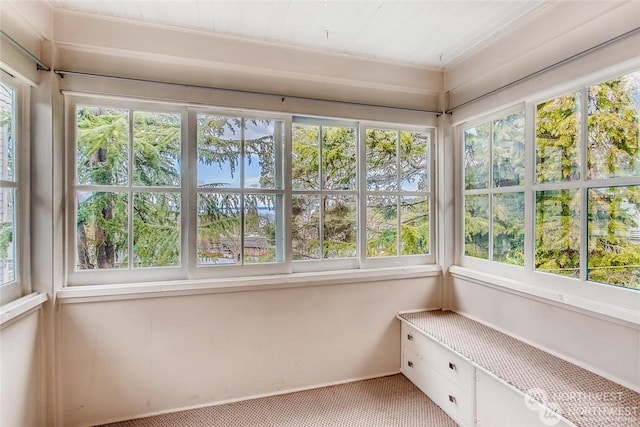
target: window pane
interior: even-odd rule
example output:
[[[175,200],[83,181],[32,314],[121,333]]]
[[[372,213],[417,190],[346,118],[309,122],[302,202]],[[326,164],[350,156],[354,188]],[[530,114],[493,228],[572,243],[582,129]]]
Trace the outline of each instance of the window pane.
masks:
[[[215,187],[240,188],[240,168],[242,129],[242,119],[205,114],[198,114],[197,121],[197,144],[198,148],[197,157],[198,161],[197,174],[197,182],[199,187]]]
[[[525,154],[525,143],[524,126],[525,124],[524,111],[510,115],[502,119],[495,120],[493,126],[493,149],[492,153],[493,161],[493,182],[495,187],[520,186],[524,184]]]
[[[295,190],[316,190],[320,189],[319,171],[319,160],[320,152],[319,139],[320,131],[318,126],[293,125],[292,150],[292,188]]]
[[[0,285],[12,282],[16,280],[16,255],[15,238],[16,234],[15,211],[15,189],[7,188],[0,189]]]
[[[350,190],[355,188],[356,182],[356,131],[354,128],[340,127],[322,127],[322,135],[323,139],[322,152],[323,177],[324,181],[323,189],[333,189]]]
[[[293,260],[316,260],[321,258],[320,245],[320,200],[319,196],[311,195],[294,195],[292,199],[292,240]]]
[[[464,131],[464,160],[465,182],[465,189],[489,188],[489,167],[490,163],[489,154],[490,124],[488,123]]]
[[[15,181],[15,151],[16,135],[15,94],[14,90],[0,83],[0,180],[11,181]]]
[[[179,114],[171,114],[152,112],[141,112],[137,111],[133,113],[134,163],[133,179],[135,185],[148,186],[180,186],[180,175],[181,171],[180,160],[181,118]]]
[[[76,193],[77,207],[77,228],[76,232],[77,256],[77,270],[97,269],[128,268],[128,205],[126,193],[106,192],[90,192],[80,191]]]
[[[489,195],[467,195],[465,198],[465,220],[464,224],[465,238],[465,255],[485,259],[489,259]]]
[[[399,140],[400,146],[400,169],[401,189],[405,191],[429,191],[429,177],[428,173],[429,145],[430,139],[429,134],[408,132],[400,132],[400,136]]]
[[[589,280],[632,288],[640,289],[640,186],[614,187],[589,189],[588,244],[589,248],[588,275]]]
[[[550,273],[579,278],[580,268],[580,193],[576,190],[536,191],[536,206],[535,265],[536,269]]]
[[[276,166],[276,154],[280,155],[284,137],[284,123],[280,121],[257,119],[246,119],[245,124],[245,180],[244,184],[245,188],[260,188],[271,189],[282,188],[282,183],[276,180],[281,179],[282,173],[277,173]]]
[[[367,198],[366,226],[367,228],[367,256],[371,257],[398,256],[398,244],[397,240],[398,228],[398,198],[395,196],[371,196]]]
[[[519,192],[517,193],[509,193],[495,194],[493,198],[493,260],[510,264],[524,266],[524,193]]]
[[[127,110],[98,107],[77,106],[77,183],[84,185],[128,185],[129,145],[129,114]]]
[[[134,193],[133,250],[134,267],[155,267],[180,266],[180,193]]]
[[[398,186],[397,161],[397,148],[398,132],[394,130],[367,129],[366,134],[366,141],[367,153],[366,157],[367,171],[367,189],[372,191],[381,190],[396,190]]]
[[[580,179],[580,151],[579,147],[580,107],[580,96],[578,92],[567,96],[557,98],[538,105],[536,112],[536,179],[538,183],[575,181]]]
[[[590,179],[599,179],[617,177],[640,176],[640,153],[639,149],[640,127],[640,72],[599,84],[589,88],[588,113],[588,166]]]
[[[276,195],[246,195],[244,204],[245,214],[244,244],[243,255],[245,264],[274,262],[277,260],[276,245]]]
[[[429,232],[429,199],[424,197],[403,197],[401,203],[401,216],[400,220],[401,234],[401,255],[407,255],[428,254],[430,249]]]
[[[324,198],[324,216],[323,227],[324,249],[324,258],[342,258],[355,257],[357,248],[356,196],[328,196]]]
[[[241,233],[240,196],[236,194],[214,193],[210,194],[198,194],[198,233],[197,252],[199,265],[224,264],[235,264],[241,262]]]

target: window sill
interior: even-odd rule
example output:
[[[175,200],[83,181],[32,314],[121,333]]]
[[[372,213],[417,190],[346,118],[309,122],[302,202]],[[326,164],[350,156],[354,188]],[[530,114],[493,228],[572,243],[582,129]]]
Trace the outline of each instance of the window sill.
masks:
[[[1,307],[0,308],[0,329],[12,321],[36,310],[49,299],[46,293],[33,293],[16,300]]]
[[[58,303],[66,303],[161,297],[252,291],[270,290],[317,286],[351,284],[389,280],[428,277],[438,277],[441,273],[441,267],[437,265],[399,267],[375,269],[342,270],[338,271],[288,274],[284,275],[245,277],[226,279],[189,280],[146,283],[78,286],[62,288],[56,295]]]
[[[466,267],[452,266],[448,270],[453,277],[469,281],[474,283],[545,303],[554,305],[580,313],[629,326],[640,330],[640,311],[622,307],[575,295],[560,292],[554,292],[516,280],[474,270]]]

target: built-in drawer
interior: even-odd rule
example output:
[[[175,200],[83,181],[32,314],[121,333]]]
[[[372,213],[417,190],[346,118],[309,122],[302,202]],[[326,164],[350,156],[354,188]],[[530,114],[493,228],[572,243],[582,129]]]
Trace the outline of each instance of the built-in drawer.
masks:
[[[419,358],[405,354],[403,357],[403,365],[401,370],[405,376],[417,386],[433,401],[461,426],[472,426],[474,418],[473,394],[465,391],[446,378],[433,367]]]
[[[452,382],[461,389],[468,393],[474,386],[474,368],[471,363],[444,347],[418,330],[414,327],[406,322],[402,322],[402,351],[410,355],[412,354],[434,367],[440,374]]]

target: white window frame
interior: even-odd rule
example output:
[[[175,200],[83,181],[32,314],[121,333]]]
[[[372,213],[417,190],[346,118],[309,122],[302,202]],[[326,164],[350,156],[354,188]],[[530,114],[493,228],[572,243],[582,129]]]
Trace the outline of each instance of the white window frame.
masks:
[[[632,289],[586,280],[587,261],[586,257],[587,243],[587,192],[589,188],[640,185],[640,178],[614,178],[596,181],[587,179],[586,149],[586,124],[587,102],[581,102],[582,115],[580,145],[582,158],[580,180],[564,183],[535,183],[536,106],[546,101],[572,93],[585,92],[588,87],[638,71],[636,67],[581,80],[549,92],[532,96],[522,103],[457,125],[454,132],[456,143],[456,205],[461,207],[457,212],[456,264],[466,268],[462,270],[452,269],[455,275],[460,275],[502,287],[537,298],[553,301],[615,318],[637,321],[640,304],[640,291]],[[525,110],[525,184],[523,188],[525,195],[525,265],[520,267],[467,256],[464,252],[464,177],[463,140],[464,130],[500,117],[524,104]],[[560,188],[574,188],[581,192],[581,247],[580,278],[572,278],[535,270],[535,191]]]
[[[430,265],[435,263],[436,253],[435,161],[436,157],[436,128],[432,125],[399,124],[395,122],[327,118],[306,115],[300,120],[296,114],[189,104],[185,102],[148,99],[133,99],[123,95],[109,96],[78,92],[65,93],[65,129],[67,149],[66,164],[66,260],[65,267],[66,285],[107,285],[193,280],[240,279],[279,274],[326,272],[363,269]],[[357,188],[352,192],[358,196],[357,224],[365,224],[366,183],[363,178],[365,163],[359,160],[365,155],[364,128],[374,128],[430,133],[429,171],[430,189],[429,194],[429,254],[388,257],[388,259],[366,257],[366,229],[362,226],[358,231],[358,252],[356,258],[313,261],[293,261],[291,247],[291,227],[285,222],[291,215],[292,184],[291,175],[292,124],[298,120],[308,124],[320,123],[324,126],[354,126],[359,135],[356,141],[357,163]],[[126,109],[130,111],[141,111],[181,113],[182,150],[181,213],[181,265],[177,267],[164,267],[76,270],[76,210],[74,193],[77,187],[86,187],[76,185],[76,109],[77,105],[84,105]],[[269,194],[283,194],[281,218],[284,229],[282,233],[284,254],[282,262],[242,265],[222,265],[214,266],[198,265],[197,254],[197,195],[200,191],[197,186],[197,116],[201,113],[233,117],[261,118],[284,121],[285,135],[282,158],[276,160],[282,162],[283,189],[259,191]],[[111,189],[132,191],[130,185]]]
[[[30,226],[29,192],[30,162],[30,114],[30,87],[14,77],[0,70],[0,81],[6,86],[14,90],[15,134],[14,150],[15,158],[15,182],[3,182],[2,188],[15,188],[14,213],[14,227],[15,233],[13,237],[15,248],[15,280],[0,286],[0,307],[31,292],[29,256],[30,238],[29,230]]]

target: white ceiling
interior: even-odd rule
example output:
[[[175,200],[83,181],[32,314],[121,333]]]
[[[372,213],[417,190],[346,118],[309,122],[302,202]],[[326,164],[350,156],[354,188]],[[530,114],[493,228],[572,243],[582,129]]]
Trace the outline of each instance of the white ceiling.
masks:
[[[550,3],[540,0],[510,0],[492,1],[478,0],[456,1],[449,0],[431,1],[424,0],[400,1],[282,0],[249,1],[245,0],[184,0],[180,1],[158,0],[46,0],[52,7],[154,23],[258,40],[430,67],[443,68],[514,26],[521,20]]]

